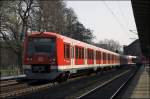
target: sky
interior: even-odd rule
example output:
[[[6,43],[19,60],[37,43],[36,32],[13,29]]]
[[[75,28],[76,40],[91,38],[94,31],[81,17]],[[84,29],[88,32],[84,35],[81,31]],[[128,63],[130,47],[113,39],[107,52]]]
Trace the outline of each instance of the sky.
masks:
[[[122,45],[127,45],[131,43],[136,39],[139,37],[135,34],[137,33],[136,28],[135,22],[132,9],[131,2],[129,1],[89,1],[73,1],[69,0],[71,1],[66,1],[68,9],[69,7],[73,8],[78,18],[78,19],[85,27],[90,29],[93,30],[93,33],[96,38],[92,41],[96,42],[106,39],[112,39],[119,42]]]

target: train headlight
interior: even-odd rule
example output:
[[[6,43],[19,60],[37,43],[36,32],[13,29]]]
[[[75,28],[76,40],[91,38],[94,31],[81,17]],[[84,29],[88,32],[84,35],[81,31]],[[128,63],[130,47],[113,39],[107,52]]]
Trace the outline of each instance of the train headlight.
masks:
[[[55,63],[56,61],[56,59],[54,58],[52,59],[50,59],[51,64],[52,63]]]
[[[27,57],[27,61],[32,61],[32,58]]]
[[[55,62],[57,60],[55,59],[50,59],[50,62]]]

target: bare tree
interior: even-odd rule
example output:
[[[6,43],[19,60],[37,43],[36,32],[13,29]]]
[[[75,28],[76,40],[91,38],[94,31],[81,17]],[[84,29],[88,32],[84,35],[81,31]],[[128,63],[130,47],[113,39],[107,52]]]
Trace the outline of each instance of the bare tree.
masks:
[[[98,42],[100,43],[96,44],[98,46],[103,48],[114,52],[118,52],[119,51],[120,53],[121,49],[121,46],[118,41],[113,40],[111,39],[112,40],[105,39],[103,40]]]
[[[8,1],[1,1],[0,18],[0,34],[5,42],[6,42],[8,47],[18,56],[18,63],[21,67],[22,65],[22,42],[27,32],[28,28],[28,19],[30,15],[30,12],[32,8],[33,0],[25,0],[17,1],[19,0],[13,1],[15,0],[12,0]]]
[[[40,30],[38,31],[50,31],[54,32],[61,33],[64,31],[65,27],[64,20],[65,22],[64,17],[65,14],[64,13],[65,3],[61,0],[48,0],[42,1],[44,0],[39,0],[37,1],[39,5],[38,17],[39,21],[36,23],[40,25],[39,26]]]

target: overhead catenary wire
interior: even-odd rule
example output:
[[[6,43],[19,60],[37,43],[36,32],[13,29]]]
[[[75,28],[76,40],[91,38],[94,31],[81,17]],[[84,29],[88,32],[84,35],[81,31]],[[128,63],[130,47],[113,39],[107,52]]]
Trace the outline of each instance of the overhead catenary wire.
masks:
[[[125,16],[121,7],[120,6],[119,2],[117,0],[116,3],[118,7],[120,13],[123,19],[126,26],[127,31],[129,34],[129,30],[128,32],[129,28],[128,30],[129,24]],[[130,37],[127,38],[132,39]]]
[[[124,31],[127,31],[123,24],[120,22],[118,18],[113,11],[105,1],[103,1],[104,4],[109,11],[112,15],[114,18],[118,23]]]
[[[114,18],[118,23],[124,31],[124,33],[129,32],[128,25],[127,28],[121,23],[116,15],[113,11],[105,1],[103,1],[104,4],[109,11],[112,15]],[[127,38],[132,39],[130,37]]]
[[[137,34],[137,31],[138,30],[136,30],[127,29],[129,28],[129,24],[127,19],[124,13],[123,12],[122,8],[120,6],[119,2],[116,1],[116,3],[118,6],[118,8],[125,23],[126,24],[127,30],[129,30],[128,33],[129,31],[135,34],[136,36]],[[135,31],[136,31],[135,33],[134,31]]]
[[[120,6],[119,2],[117,0],[116,3],[118,6],[118,8],[121,14],[122,18],[123,18],[127,28],[128,29],[129,24],[125,16],[121,7]]]

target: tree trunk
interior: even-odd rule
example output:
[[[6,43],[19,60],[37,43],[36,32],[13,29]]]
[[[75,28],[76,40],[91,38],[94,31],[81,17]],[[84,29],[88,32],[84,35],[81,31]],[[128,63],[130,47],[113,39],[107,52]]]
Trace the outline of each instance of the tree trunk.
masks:
[[[23,54],[22,53],[22,49],[21,47],[18,53],[17,52],[18,63],[17,63],[20,70],[20,73],[23,74],[23,69],[22,58],[23,60],[22,56]]]

